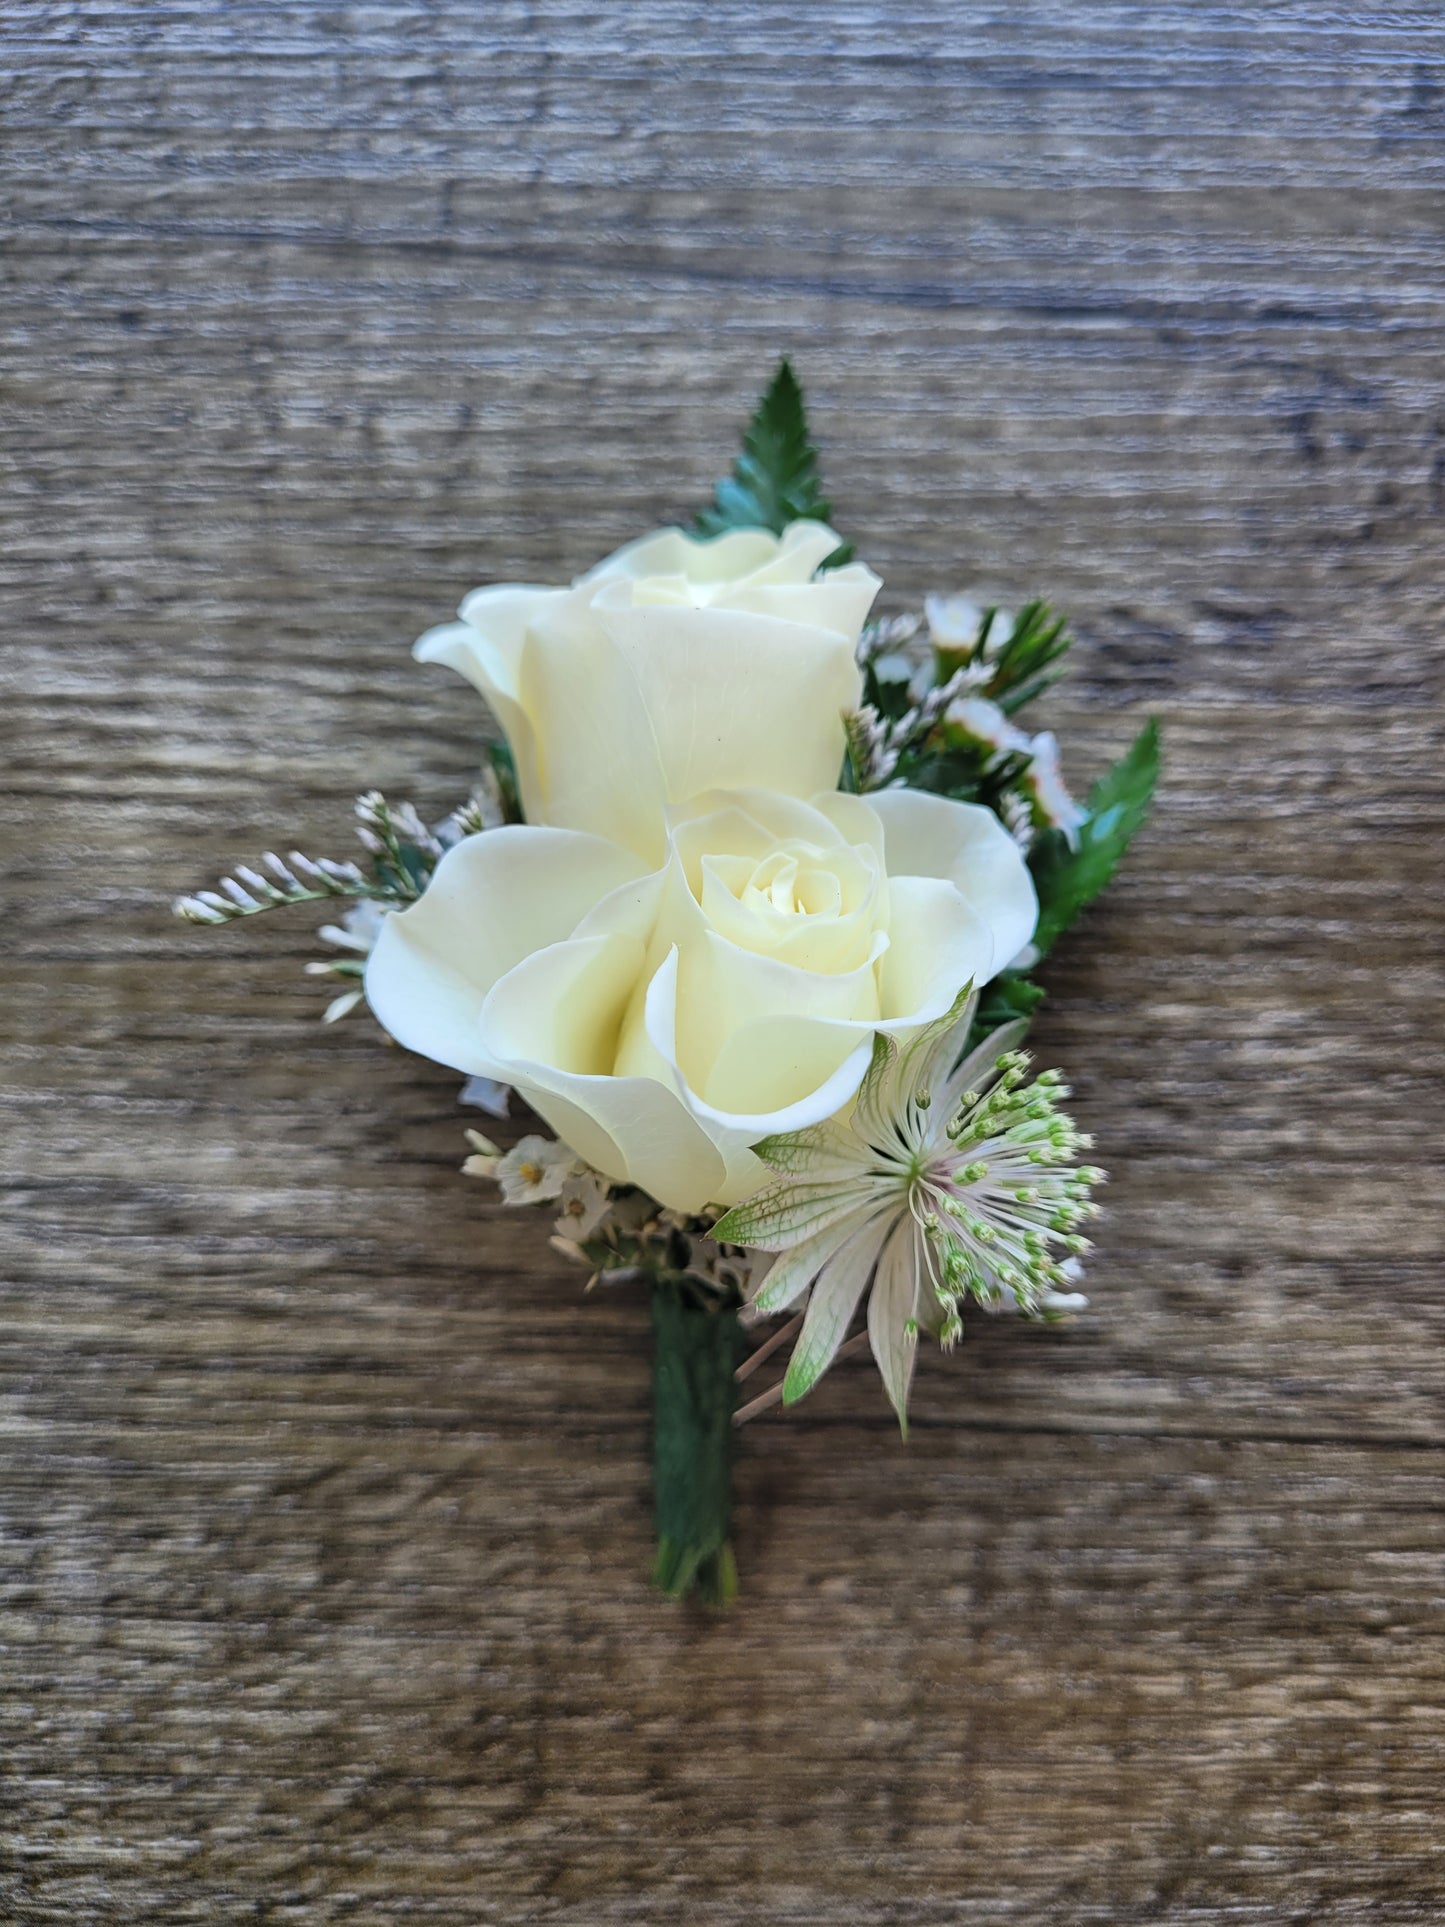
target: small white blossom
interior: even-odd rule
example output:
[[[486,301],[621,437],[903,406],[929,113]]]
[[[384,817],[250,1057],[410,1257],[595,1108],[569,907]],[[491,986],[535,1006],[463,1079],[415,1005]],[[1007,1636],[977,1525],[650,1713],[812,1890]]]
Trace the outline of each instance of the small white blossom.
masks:
[[[948,651],[971,651],[975,648],[987,609],[967,595],[957,594],[945,596],[936,594],[925,597],[925,609],[931,641],[938,649]],[[980,653],[983,663],[992,663],[1014,635],[1015,623],[1011,613],[995,607],[987,636]]]
[[[1080,827],[1088,820],[1088,811],[1073,799],[1063,780],[1058,745],[1052,732],[1042,732],[1029,739],[1030,766],[1020,779],[1021,786],[1027,793],[1044,825],[1062,832],[1071,848],[1078,848]]]
[[[952,650],[971,649],[977,638],[983,615],[981,607],[964,594],[930,594],[925,597],[925,614],[931,640],[936,647]]]
[[[388,909],[373,900],[362,900],[352,904],[342,913],[339,922],[321,926],[317,934],[323,941],[341,950],[363,956],[368,955],[375,943]],[[364,991],[358,986],[336,995],[322,1013],[322,1023],[334,1023],[347,1015],[363,1001]],[[322,976],[355,976],[357,967],[349,960],[309,961],[304,967],[306,974]]]
[[[350,905],[342,914],[339,923],[323,925],[318,932],[320,938],[333,946],[365,955],[374,947],[385,917],[389,913],[385,907],[375,901],[363,900]]]
[[[570,1147],[560,1142],[529,1134],[498,1160],[494,1174],[502,1190],[504,1202],[513,1205],[538,1203],[558,1199],[567,1180],[585,1168]]]
[[[885,684],[911,684],[917,672],[919,665],[915,659],[898,651],[890,651],[873,659],[871,667],[876,680]]]
[[[990,1310],[1009,1305],[1029,1315],[1051,1318],[1084,1302],[1065,1289],[1078,1275],[1069,1258],[1089,1248],[1077,1227],[1096,1213],[1088,1194],[1104,1173],[1073,1161],[1088,1142],[1055,1104],[1068,1093],[1055,1071],[1025,1082],[1026,1056],[1013,1048],[1026,1026],[1007,1024],[959,1064],[977,1000],[965,992],[948,1013],[902,1049],[881,1033],[848,1126],[835,1121],[765,1140],[753,1149],[780,1177],[724,1215],[713,1235],[779,1253],[753,1301],[757,1312],[778,1312],[806,1296],[807,1310],[782,1390],[787,1404],[806,1394],[833,1360],[866,1293],[868,1336],[889,1396],[904,1423],[919,1328],[933,1332],[947,1348],[962,1334],[960,1306],[968,1296]]]
[[[608,1217],[611,1203],[611,1187],[608,1181],[595,1171],[584,1169],[568,1177],[561,1187],[560,1196],[561,1209],[555,1228],[558,1236],[577,1244],[591,1236]]]
[[[1003,651],[1014,635],[1015,623],[1013,615],[1005,610],[996,610],[988,635],[982,649],[983,661],[991,664]]]
[[[1009,720],[1000,707],[987,698],[974,696],[952,700],[943,714],[945,723],[971,743],[996,755],[1012,753],[1030,754],[1032,739]]]
[[[996,760],[1013,754],[1027,759],[1027,766],[1015,780],[1022,795],[1006,792],[998,813],[1025,852],[1029,848],[1035,832],[1046,829],[1060,830],[1072,847],[1077,847],[1079,830],[1089,817],[1086,809],[1075,801],[1064,783],[1057,740],[1051,731],[1030,735],[1013,724],[998,705],[985,697],[971,696],[952,700],[943,714],[945,726],[964,741]]]

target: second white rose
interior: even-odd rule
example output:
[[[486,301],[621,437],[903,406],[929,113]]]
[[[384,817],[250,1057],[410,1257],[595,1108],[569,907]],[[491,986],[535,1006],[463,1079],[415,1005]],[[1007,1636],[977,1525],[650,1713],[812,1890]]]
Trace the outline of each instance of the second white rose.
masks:
[[[843,713],[861,700],[855,646],[880,582],[858,562],[814,575],[840,541],[825,524],[799,520],[778,537],[763,530],[740,530],[706,541],[665,529],[616,552],[569,589],[507,584],[479,589],[463,601],[460,620],[429,631],[416,645],[416,656],[456,668],[486,697],[507,735],[513,753],[526,822],[587,830],[626,847],[654,866],[664,858],[666,814],[717,788],[756,787],[802,798],[838,784],[844,749]]]
[[[767,1176],[749,1146],[848,1109],[880,1030],[905,1036],[944,1013],[965,983],[984,984],[1029,942],[1038,912],[1032,881],[1018,849],[990,811],[902,788],[865,798],[823,790],[807,801],[772,790],[746,789],[697,795],[659,820],[660,862],[629,840],[553,825],[512,826],[469,837],[446,854],[421,900],[387,919],[366,971],[366,994],[381,1023],[404,1045],[453,1068],[510,1083],[588,1164],[682,1212],[734,1203]]]

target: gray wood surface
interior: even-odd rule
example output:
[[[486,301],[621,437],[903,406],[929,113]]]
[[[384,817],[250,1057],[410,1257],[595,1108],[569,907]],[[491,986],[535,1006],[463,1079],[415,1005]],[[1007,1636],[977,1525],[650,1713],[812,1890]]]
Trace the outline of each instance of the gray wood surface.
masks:
[[[0,533],[5,1217],[0,1500],[0,1919],[19,1922],[858,1923],[1425,1923],[1445,1919],[1441,1272],[1441,643],[1445,628],[1445,32],[1437,10],[1086,4],[682,5],[8,4],[0,15],[4,212]],[[323,1031],[306,915],[207,937],[170,921],[168,898],[277,842],[345,854],[349,797],[373,780],[439,816],[466,787],[483,719],[459,683],[409,663],[409,642],[481,579],[559,579],[702,496],[779,349],[808,383],[839,519],[887,579],[891,607],[935,585],[1046,593],[1074,614],[1081,645],[1050,713],[1082,784],[1152,711],[1167,723],[1168,786],[1126,876],[1057,959],[1039,1045],[1069,1068],[1113,1181],[1084,1323],[1061,1335],[985,1322],[953,1359],[926,1358],[906,1448],[867,1369],[845,1365],[795,1416],[749,1428],[738,1484],[743,1603],[725,1619],[675,1610],[648,1593],[646,1306],[580,1291],[543,1236],[463,1180],[455,1078],[379,1045],[364,1018]]]

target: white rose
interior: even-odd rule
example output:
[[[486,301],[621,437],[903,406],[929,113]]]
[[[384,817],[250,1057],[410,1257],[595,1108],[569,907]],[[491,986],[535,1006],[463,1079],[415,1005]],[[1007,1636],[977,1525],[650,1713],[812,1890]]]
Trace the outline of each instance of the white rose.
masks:
[[[664,862],[655,868],[623,843],[576,829],[527,824],[472,835],[446,854],[421,900],[386,919],[366,970],[366,993],[381,1023],[403,1044],[451,1067],[510,1083],[581,1157],[612,1179],[632,1182],[679,1211],[735,1202],[767,1177],[749,1147],[767,1134],[798,1129],[848,1108],[880,1030],[907,1036],[945,1012],[964,983],[984,983],[1030,940],[1038,911],[1031,879],[1017,847],[990,811],[902,788],[865,798],[825,791],[808,802],[769,791],[714,792],[672,813]]]
[[[845,749],[841,713],[862,700],[855,644],[880,583],[861,563],[813,576],[840,538],[821,522],[799,521],[778,538],[762,530],[740,530],[706,541],[667,529],[620,550],[567,590],[514,584],[478,589],[463,601],[460,621],[431,630],[415,646],[419,660],[445,662],[484,694],[510,740],[527,822],[587,830],[635,852],[654,867],[664,857],[666,812],[712,789],[754,787],[804,797],[836,785]]]

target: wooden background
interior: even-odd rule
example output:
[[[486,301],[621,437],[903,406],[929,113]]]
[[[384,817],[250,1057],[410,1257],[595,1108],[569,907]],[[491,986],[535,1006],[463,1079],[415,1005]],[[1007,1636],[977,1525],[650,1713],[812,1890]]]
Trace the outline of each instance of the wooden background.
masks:
[[[1435,8],[1087,4],[581,5],[7,3],[0,22],[3,75],[3,780],[5,1128],[0,1918],[15,1922],[856,1923],[1433,1923],[1445,1917],[1440,1221],[1442,512],[1445,508],[1445,29]],[[481,579],[564,579],[621,540],[700,501],[780,349],[808,383],[838,516],[903,604],[931,586],[1045,593],[1073,613],[1082,643],[1051,713],[1081,785],[1151,712],[1167,724],[1168,787],[1124,879],[1059,956],[1039,1043],[1069,1068],[1113,1179],[1086,1321],[1060,1335],[983,1320],[953,1359],[927,1358],[906,1449],[868,1370],[847,1364],[793,1417],[750,1427],[738,1487],[743,1603],[724,1619],[672,1608],[648,1592],[646,1306],[623,1295],[584,1301],[543,1234],[465,1181],[454,1077],[380,1046],[364,1016],[323,1031],[307,914],[210,936],[173,923],[167,900],[274,843],[345,854],[350,796],[373,780],[440,816],[467,786],[484,718],[461,683],[409,663],[408,644]]]

